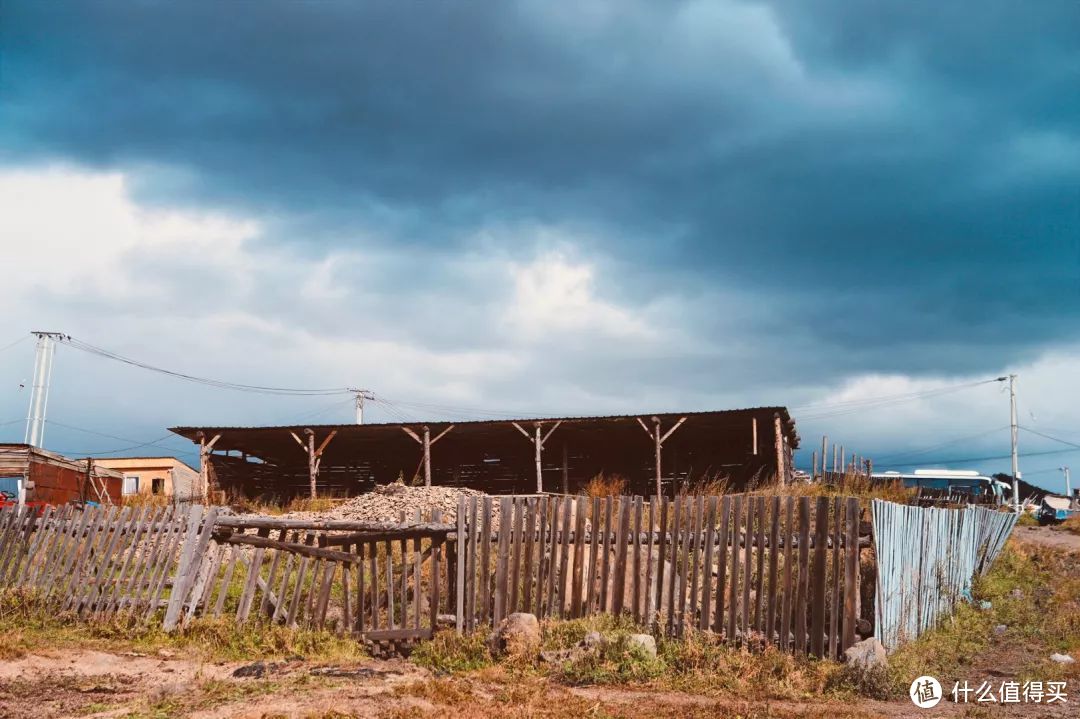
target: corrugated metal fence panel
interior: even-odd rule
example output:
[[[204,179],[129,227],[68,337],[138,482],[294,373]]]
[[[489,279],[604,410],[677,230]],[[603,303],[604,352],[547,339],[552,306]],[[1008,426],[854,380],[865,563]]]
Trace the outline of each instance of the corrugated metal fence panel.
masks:
[[[872,513],[878,568],[875,608],[875,635],[886,648],[892,649],[936,626],[940,619],[950,614],[959,600],[970,597],[974,575],[986,572],[999,555],[1017,519],[1016,515],[973,507],[962,509],[923,508],[873,500]]]

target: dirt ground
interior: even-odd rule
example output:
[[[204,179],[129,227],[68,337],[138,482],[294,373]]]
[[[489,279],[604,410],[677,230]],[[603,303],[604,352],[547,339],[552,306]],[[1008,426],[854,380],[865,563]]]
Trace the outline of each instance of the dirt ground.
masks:
[[[649,693],[624,689],[584,687],[569,688],[539,680],[516,686],[482,680],[438,678],[406,661],[370,661],[353,665],[328,667],[297,660],[265,665],[263,676],[234,676],[253,666],[241,663],[206,664],[175,656],[145,656],[94,651],[42,652],[0,664],[0,716],[11,719],[43,719],[55,717],[191,717],[195,719],[233,719],[379,717],[475,717],[480,716],[547,717],[595,716],[600,717],[827,717],[831,719],[875,717],[1076,717],[1076,704],[995,706],[984,709],[944,702],[931,710],[917,710],[907,701],[810,702],[733,700],[673,692]]]
[[[1068,552],[1080,552],[1080,535],[1062,529],[1056,526],[1027,527],[1021,526],[1015,528],[1011,539],[1020,543],[1035,544]]]
[[[811,717],[834,719],[881,717],[1049,717],[1053,719],[1080,716],[1080,685],[1068,686],[1068,703],[1000,705],[954,704],[946,699],[933,709],[919,710],[906,699],[888,702],[865,700],[757,701],[675,692],[649,692],[620,687],[569,687],[541,677],[518,677],[498,673],[440,677],[405,660],[365,660],[358,663],[327,666],[298,658],[266,663],[206,662],[167,648],[152,654],[40,647],[20,658],[0,662],[0,717],[7,719],[49,719],[53,717],[193,717],[203,719],[289,717],[319,719],[354,717],[384,717],[395,719],[418,717],[620,717],[650,719],[706,717]],[[1017,679],[1034,658],[1030,650],[1013,642],[995,641],[972,661],[970,681]],[[1013,541],[1052,548],[1080,558],[1080,536],[1042,527],[1017,529]]]

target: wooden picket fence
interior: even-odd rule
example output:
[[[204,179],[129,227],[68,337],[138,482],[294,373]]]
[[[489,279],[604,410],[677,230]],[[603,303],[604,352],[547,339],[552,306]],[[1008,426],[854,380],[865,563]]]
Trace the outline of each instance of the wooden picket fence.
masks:
[[[190,570],[197,546],[205,543],[217,510],[205,512],[202,506],[134,509],[127,507],[103,506],[82,509],[71,506],[38,508],[10,506],[0,509],[0,587],[36,590],[55,608],[84,613],[106,614],[120,611],[151,616],[164,607],[167,619],[179,617],[193,577]]]
[[[440,524],[438,511],[427,524],[418,517],[409,522],[299,521],[268,517],[221,516],[217,507],[190,506],[161,508],[97,507],[27,508],[12,506],[0,509],[0,588],[37,591],[50,607],[98,616],[123,612],[161,621],[171,631],[197,615],[234,617],[238,623],[259,619],[295,626],[325,628],[379,642],[422,639],[432,636],[440,610],[449,610],[450,594],[439,592],[454,575],[440,561],[453,524]]]
[[[676,637],[691,629],[710,630],[729,641],[749,645],[772,644],[786,651],[836,657],[855,642],[859,607],[859,504],[858,499],[728,495],[644,499],[640,497],[504,497],[462,498],[457,515],[456,599],[458,631],[470,631],[497,623],[511,612],[526,611],[541,617],[575,618],[600,613],[625,614]]]
[[[55,607],[98,616],[122,611],[159,619],[169,631],[197,616],[232,616],[237,623],[257,620],[328,629],[378,642],[429,638],[443,617],[463,632],[493,625],[513,611],[530,611],[541,617],[579,617],[598,613],[623,614],[675,637],[693,629],[710,630],[733,642],[756,645],[770,643],[788,651],[835,657],[854,641],[859,608],[859,505],[856,499],[738,496],[665,498],[507,497],[462,500],[455,523],[443,523],[440,513],[380,523],[221,515],[217,508],[172,507],[0,508],[0,587],[36,589]]]

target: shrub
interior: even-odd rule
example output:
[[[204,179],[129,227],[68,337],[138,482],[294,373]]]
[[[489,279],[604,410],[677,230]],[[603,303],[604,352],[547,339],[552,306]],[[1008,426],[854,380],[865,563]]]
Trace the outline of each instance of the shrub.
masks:
[[[459,635],[453,629],[437,633],[430,641],[420,644],[413,650],[411,657],[414,662],[438,672],[467,672],[484,668],[493,664],[493,660],[486,644],[486,637],[482,631]]]

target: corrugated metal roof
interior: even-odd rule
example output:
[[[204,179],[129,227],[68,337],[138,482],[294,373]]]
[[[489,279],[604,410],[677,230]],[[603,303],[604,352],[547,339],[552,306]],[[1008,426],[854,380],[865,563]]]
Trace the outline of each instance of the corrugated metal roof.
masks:
[[[453,424],[459,426],[465,425],[474,426],[508,424],[516,422],[520,424],[531,424],[537,422],[595,422],[657,417],[664,419],[700,416],[767,413],[777,411],[785,422],[792,419],[785,406],[762,406],[747,408],[683,412],[643,412],[630,414],[590,416],[586,415],[524,417],[518,418],[470,420],[435,419],[400,422],[380,422],[358,425],[354,423],[322,424],[301,423],[281,425],[212,425],[171,427],[170,431],[190,439],[195,432],[226,431],[271,430],[320,429],[333,430],[367,428],[389,428],[444,425]]]

